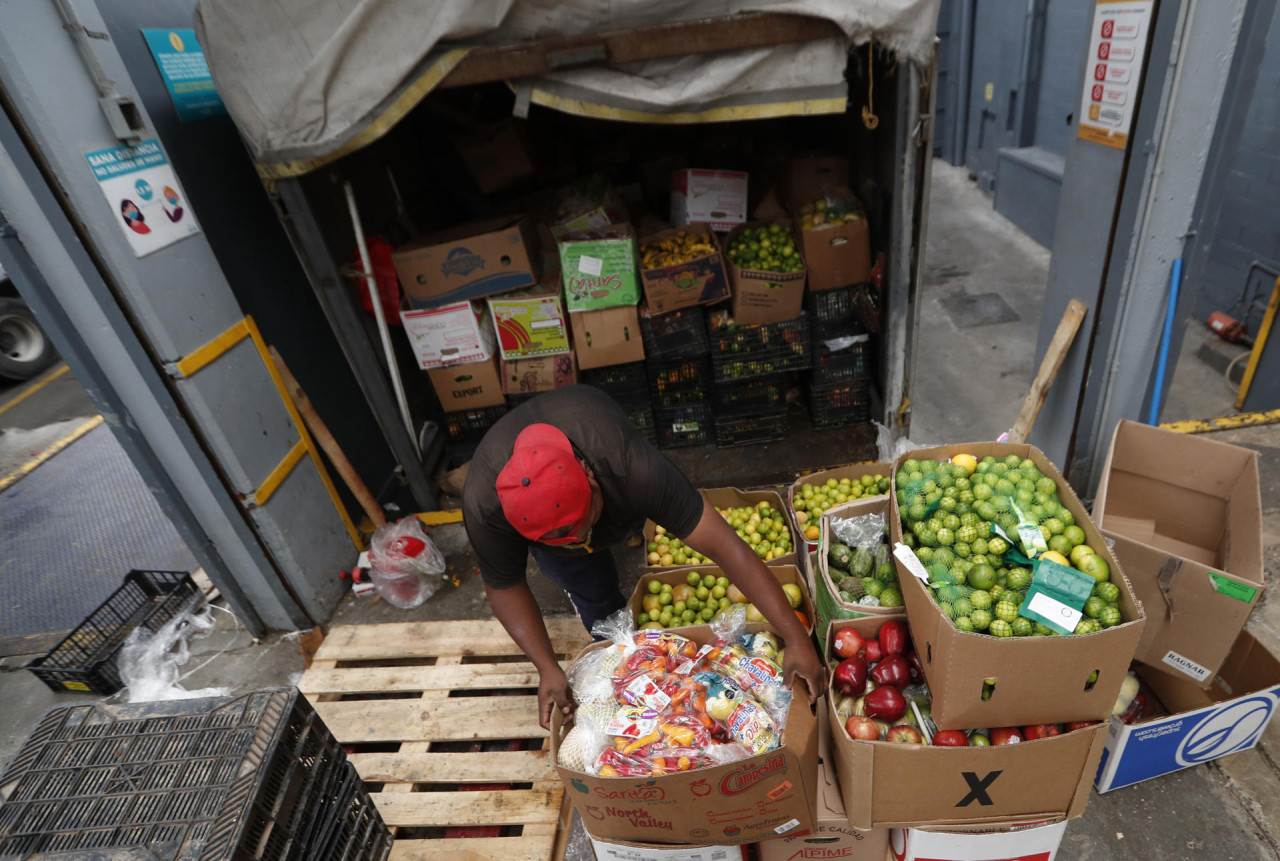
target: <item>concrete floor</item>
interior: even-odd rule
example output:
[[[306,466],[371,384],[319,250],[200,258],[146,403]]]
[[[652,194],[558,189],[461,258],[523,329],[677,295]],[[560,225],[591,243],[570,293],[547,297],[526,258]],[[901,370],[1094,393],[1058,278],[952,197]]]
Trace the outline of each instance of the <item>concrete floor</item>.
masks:
[[[912,439],[927,443],[991,439],[1014,421],[1032,373],[1040,301],[1047,275],[1050,255],[992,210],[990,200],[975,189],[963,171],[936,161],[920,310],[920,338],[915,371]],[[1280,859],[1280,721],[1275,721],[1257,749],[1144,784],[1093,797],[1085,816],[1069,825],[1058,859],[1065,861],[1141,857],[1167,859]],[[304,666],[294,637],[277,635],[257,643],[225,614],[218,614],[218,628],[212,636],[192,644],[191,668],[204,664],[183,682],[190,688],[222,685],[237,691],[295,682]],[[745,486],[782,480],[780,472],[862,459],[866,439],[855,435],[824,445],[821,435],[776,446],[768,453],[744,449],[713,457],[677,453],[676,459],[701,487],[735,483]],[[431,531],[457,580],[415,611],[401,612],[381,601],[347,596],[335,614],[333,625],[406,620],[491,617],[460,525],[449,525]],[[1205,342],[1203,326],[1191,320],[1164,419],[1203,418],[1230,413],[1232,396],[1219,368],[1197,356]],[[75,700],[74,695],[53,694],[14,660],[1,662],[0,723],[10,731],[0,735],[0,763],[7,763],[46,708]],[[1264,538],[1268,571],[1280,567],[1280,426],[1214,433],[1214,438],[1259,450],[1264,478]],[[973,297],[995,293],[1019,319],[964,329],[949,311]],[[1280,601],[1265,597],[1249,623],[1251,632],[1280,655]],[[547,615],[568,614],[568,600],[538,575],[530,580]],[[625,592],[640,574],[638,550],[616,549]],[[570,861],[590,861],[589,844],[579,838],[571,842]]]

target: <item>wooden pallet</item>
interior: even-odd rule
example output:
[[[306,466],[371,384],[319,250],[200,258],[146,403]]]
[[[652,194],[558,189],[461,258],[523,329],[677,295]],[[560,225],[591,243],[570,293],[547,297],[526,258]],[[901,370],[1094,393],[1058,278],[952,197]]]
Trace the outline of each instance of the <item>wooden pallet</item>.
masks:
[[[366,783],[383,785],[372,796],[382,817],[397,835],[389,861],[482,861],[556,861],[563,856],[570,807],[551,762],[548,733],[538,725],[536,689],[539,675],[497,621],[420,622],[338,627],[329,632],[299,684],[337,739],[352,751],[349,757]],[[565,660],[591,641],[577,618],[545,620],[556,653]],[[501,826],[505,837],[443,837],[442,828]],[[527,750],[465,752],[466,742],[492,742],[525,739]],[[513,788],[464,790],[468,785],[511,784]]]

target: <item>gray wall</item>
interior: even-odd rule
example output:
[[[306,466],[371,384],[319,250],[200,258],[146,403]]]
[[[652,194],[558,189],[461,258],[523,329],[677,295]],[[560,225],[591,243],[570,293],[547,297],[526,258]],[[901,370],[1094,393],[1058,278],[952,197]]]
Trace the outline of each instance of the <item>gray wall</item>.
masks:
[[[1228,161],[1228,172],[1223,179],[1223,206],[1216,224],[1201,225],[1209,240],[1208,253],[1199,283],[1186,285],[1195,294],[1192,316],[1202,319],[1215,310],[1227,311],[1236,305],[1247,285],[1258,294],[1263,307],[1268,300],[1280,263],[1280,44],[1275,43],[1280,31],[1278,10],[1270,23],[1270,33],[1252,33],[1253,38],[1268,39],[1241,135]],[[1260,306],[1247,316],[1251,333],[1257,333],[1263,310]],[[1255,260],[1272,270],[1271,274],[1256,269],[1250,277],[1249,266]],[[1245,318],[1244,309],[1238,309],[1237,319]]]
[[[1093,10],[1093,5],[1075,0],[1049,0],[1045,16],[1042,71],[1032,144],[1065,157],[1073,132],[1072,120],[1078,107],[1078,72],[1087,41],[1089,23]]]

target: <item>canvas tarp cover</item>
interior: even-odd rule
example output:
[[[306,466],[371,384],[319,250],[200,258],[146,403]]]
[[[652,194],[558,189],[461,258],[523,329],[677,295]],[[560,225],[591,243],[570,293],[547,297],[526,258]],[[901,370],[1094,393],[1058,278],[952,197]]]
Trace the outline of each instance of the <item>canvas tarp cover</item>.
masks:
[[[905,60],[926,63],[931,51],[940,0],[511,0],[310,0],[199,0],[195,26],[218,90],[262,172],[279,177],[301,173],[376,139],[428,94],[474,46],[503,45],[552,36],[567,36],[753,12],[779,12],[825,18],[837,24],[844,38],[655,60],[615,67],[592,67],[510,82],[522,101],[601,118],[661,122],[690,122],[843,111],[845,104],[844,68],[848,46],[873,39]]]

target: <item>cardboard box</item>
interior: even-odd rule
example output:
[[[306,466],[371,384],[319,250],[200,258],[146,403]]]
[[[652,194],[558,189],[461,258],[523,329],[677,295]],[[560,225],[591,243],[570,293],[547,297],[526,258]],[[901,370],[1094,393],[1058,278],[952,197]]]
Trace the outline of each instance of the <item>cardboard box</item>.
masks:
[[[612,224],[620,224],[628,221],[628,214],[618,195],[603,175],[595,174],[582,178],[559,190],[557,196],[554,225],[550,231],[557,239],[569,233],[605,227]]]
[[[829,224],[805,230],[796,206],[795,229],[808,271],[808,289],[812,291],[827,290],[867,282],[871,279],[872,258],[870,248],[869,226],[864,214],[860,218],[837,225]],[[851,190],[841,189],[832,194],[847,200],[854,199]]]
[[[1146,667],[1139,668],[1140,675],[1171,714],[1128,726],[1113,717],[1096,783],[1099,792],[1105,792],[1253,748],[1257,744],[1280,703],[1280,662],[1247,631],[1241,632],[1208,690],[1204,690],[1195,682]]]
[[[645,778],[597,777],[556,766],[568,796],[593,837],[608,841],[646,841],[660,834],[674,842],[702,844],[741,845],[788,834],[804,834],[814,830],[813,797],[817,767],[817,718],[810,706],[804,680],[796,680],[781,748],[717,767]],[[709,626],[682,627],[679,633],[702,646],[715,640]],[[551,757],[556,760],[566,730],[558,711],[552,716]],[[767,630],[766,626],[755,625],[748,630]],[[607,647],[598,642],[586,650]]]
[[[486,195],[533,175],[536,169],[526,140],[524,122],[509,118],[503,121],[481,129],[474,133],[458,139],[456,148],[459,156],[475,181],[480,192]]]
[[[707,224],[691,224],[684,228],[676,228],[651,235],[641,241],[641,247],[653,243],[657,243],[681,233],[696,234],[711,244],[717,251],[680,264],[641,270],[641,278],[650,313],[662,314],[692,306],[720,301],[730,296],[730,288],[722,254],[719,250],[718,241]]]
[[[742,268],[731,260],[727,260],[732,294],[731,314],[737,324],[774,323],[798,318],[802,312],[806,272],[805,268],[795,272],[775,272]],[[744,230],[756,227],[760,223],[752,222],[733,229],[726,238],[725,248],[736,235]],[[787,223],[786,228],[791,231],[792,225]]]
[[[890,833],[890,848],[894,861],[1053,861],[1065,833],[1066,821],[1008,825],[997,828],[979,828],[972,830],[896,829]]]
[[[497,336],[500,353],[504,361],[508,361],[569,353],[571,349],[569,330],[557,289],[543,284],[533,288],[490,298],[487,302]]]
[[[797,478],[787,490],[787,505],[792,524],[799,536],[804,534],[797,517],[794,503],[803,486],[807,484],[823,485],[830,479],[834,479],[838,482],[846,477],[858,483],[866,475],[884,475],[887,479],[891,477],[892,462],[868,462],[816,471]],[[806,540],[809,552],[816,550],[819,542]]]
[[[878,513],[887,519],[892,518],[888,495],[881,495],[834,506],[823,513],[819,521],[821,535],[815,558],[813,595],[817,614],[816,627],[820,641],[825,639],[829,627],[836,619],[849,619],[869,616],[880,617],[897,615],[905,612],[903,607],[886,607],[862,605],[844,601],[839,596],[839,576],[833,576],[825,548],[829,548],[836,539],[831,530],[831,520],[844,519]]]
[[[758,861],[867,861],[885,861],[889,832],[885,829],[859,830],[849,825],[834,768],[827,707],[823,698],[818,705],[819,729],[819,757],[814,831],[809,835],[778,838],[758,843],[756,849]]]
[[[577,367],[572,353],[560,355],[502,362],[502,384],[504,393],[510,395],[523,395],[554,390],[577,382]]]
[[[1084,812],[1106,737],[1106,725],[1101,723],[1054,737],[998,747],[943,747],[851,739],[837,713],[838,693],[830,687],[827,700],[836,769],[849,823],[857,828],[942,826],[1078,817]],[[867,637],[874,636],[885,620],[905,618],[901,615],[834,621],[828,634],[825,653],[831,655],[831,641],[837,631],[851,626]],[[915,647],[923,657],[925,645],[917,638]]]
[[[595,853],[596,861],[748,861],[745,847],[734,847],[699,845],[671,845],[638,843],[625,841],[609,842],[592,837],[588,830],[588,835]]]
[[[790,159],[784,167],[782,195],[789,201],[802,203],[815,198],[829,189],[846,187],[850,186],[849,163],[848,158],[837,156],[818,156]]]
[[[1258,452],[1249,449],[1123,420],[1115,430],[1094,505],[1094,517],[1106,536],[1114,540],[1114,551],[1147,613],[1147,623],[1137,649],[1136,660],[1208,688],[1263,592],[1264,573]]]
[[[455,364],[479,362],[493,357],[496,347],[494,335],[486,306],[480,303],[462,302],[429,309],[400,310],[401,323],[421,369],[440,368]]]
[[[699,489],[699,493],[717,509],[737,508],[756,505],[761,502],[766,502],[777,511],[785,514],[782,497],[774,491],[744,491],[733,487],[721,488]],[[686,570],[700,566],[692,565],[678,567],[649,565],[647,561],[647,544],[655,539],[656,524],[652,521],[646,521],[644,529],[645,546],[641,550],[641,556],[647,571]],[[798,565],[798,557],[794,550],[790,553],[768,560],[765,565]],[[796,536],[789,520],[786,526],[791,533],[792,547],[796,547]]]
[[[748,175],[741,172],[699,169],[688,169],[674,172],[671,177],[671,223],[677,227],[694,223],[707,223],[713,230],[724,232],[747,220]]]
[[[714,566],[704,565],[676,570],[664,569],[648,572],[642,575],[628,602],[633,618],[644,612],[643,600],[647,593],[648,583],[655,580],[661,583],[668,583],[673,586],[687,582],[688,572],[693,570],[719,578],[725,575],[723,569]],[[799,608],[811,622],[805,628],[812,632],[812,621],[814,617],[814,606],[804,577],[801,571],[793,564],[767,566],[781,584],[792,583],[800,587],[802,598]]]
[[[942,730],[1108,719],[1142,633],[1145,616],[1118,562],[1068,483],[1044,454],[1032,446],[983,442],[916,450],[895,460],[890,540],[896,545],[903,535],[896,503],[896,473],[906,458],[946,460],[959,453],[1002,458],[1012,454],[1033,460],[1042,474],[1056,480],[1059,502],[1069,510],[1086,535],[1086,542],[1110,565],[1110,580],[1120,588],[1119,606],[1125,623],[1092,634],[1076,636],[998,638],[990,635],[960,631],[939,609],[931,594],[895,551],[895,561],[912,631],[933,696],[933,718]],[[982,697],[985,679],[996,680],[989,700]],[[924,568],[904,546],[906,556],[922,574]],[[1099,673],[1094,683],[1087,681],[1093,672]]]
[[[570,313],[637,304],[640,298],[639,264],[636,237],[629,224],[603,226],[589,231],[565,234],[559,239],[558,246],[566,305]]]
[[[578,312],[570,315],[570,326],[573,337],[574,350],[580,368],[587,369],[641,361],[645,358],[637,306],[626,306],[598,310]]]
[[[427,370],[428,375],[445,412],[453,412],[502,405],[505,401],[497,359],[490,359],[484,361]]]
[[[498,294],[537,283],[536,255],[533,242],[534,233],[530,224],[519,218],[507,218],[468,224],[418,240],[393,252],[392,259],[401,285],[413,308],[432,307]]]

